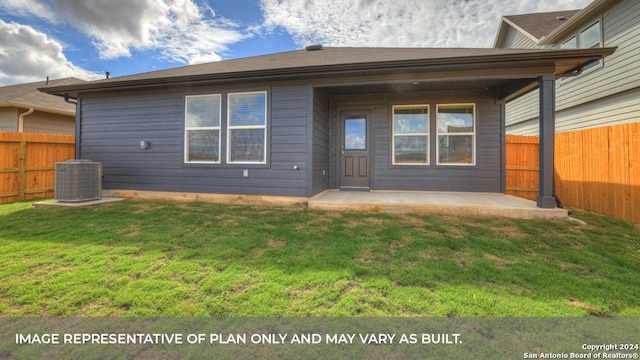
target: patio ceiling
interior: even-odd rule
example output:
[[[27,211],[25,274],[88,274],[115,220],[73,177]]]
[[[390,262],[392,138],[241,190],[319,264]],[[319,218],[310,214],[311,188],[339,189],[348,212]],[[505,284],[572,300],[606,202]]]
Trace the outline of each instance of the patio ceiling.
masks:
[[[511,82],[508,80],[495,79],[473,80],[443,81],[442,80],[434,81],[416,79],[412,81],[406,81],[379,83],[352,85],[328,86],[323,86],[330,95],[376,94],[389,93],[403,94],[404,93],[442,91],[458,91],[494,89],[501,89]]]

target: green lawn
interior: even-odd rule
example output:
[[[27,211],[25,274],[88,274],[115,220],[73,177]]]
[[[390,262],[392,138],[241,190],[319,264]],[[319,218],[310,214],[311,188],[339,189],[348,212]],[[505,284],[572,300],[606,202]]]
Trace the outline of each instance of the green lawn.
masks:
[[[297,208],[275,208],[196,203],[173,203],[128,201],[78,209],[51,207],[30,208],[27,204],[0,205],[0,316],[424,316],[640,316],[640,231],[637,225],[581,212],[573,213],[589,225],[573,222],[492,218],[462,218],[434,215],[320,212]]]

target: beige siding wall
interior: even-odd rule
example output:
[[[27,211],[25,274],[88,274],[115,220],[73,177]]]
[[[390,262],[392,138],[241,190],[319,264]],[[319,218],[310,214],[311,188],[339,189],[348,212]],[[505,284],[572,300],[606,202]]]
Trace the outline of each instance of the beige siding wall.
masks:
[[[640,122],[640,88],[594,101],[583,105],[556,112],[556,132],[563,132],[602,126],[607,126],[627,123]],[[523,118],[521,122],[507,124],[507,133],[518,135],[539,135],[538,116],[536,111],[535,117]],[[517,106],[522,105],[509,103],[507,107],[507,118],[509,118],[509,111],[513,112],[518,110]],[[532,103],[536,98],[528,103]]]
[[[506,117],[506,124],[508,132],[513,125],[530,120],[534,120],[537,122],[539,115],[539,90],[535,90],[507,103],[505,107]]]
[[[568,109],[557,113],[556,128],[556,132],[562,132],[587,128],[613,125],[636,122],[640,122],[640,87],[636,89],[612,96],[601,99],[581,106]]]
[[[35,111],[33,114],[29,115],[24,118],[24,132],[44,133],[74,135],[75,131],[75,118],[72,116],[68,116],[46,113]]]
[[[502,47],[505,48],[534,48],[538,47],[534,41],[517,30],[510,26],[509,27],[507,33],[505,37],[504,43]]]
[[[17,109],[13,108],[0,108],[0,131],[17,131],[17,126],[18,118]]]
[[[590,127],[605,126],[640,121],[640,66],[636,66],[640,60],[640,0],[624,0],[607,10],[600,16],[585,21],[584,26],[599,18],[602,22],[604,47],[618,47],[615,53],[604,59],[602,66],[592,69],[576,77],[557,81],[556,94],[556,130],[560,132],[582,129]],[[507,134],[537,135],[538,130],[538,92],[536,91],[506,104]]]
[[[593,69],[577,77],[558,82],[557,97],[557,108],[560,110],[590,102],[608,96],[633,89],[640,86],[640,68],[637,64],[640,59],[640,0],[624,0],[605,12],[602,17],[604,40],[604,47],[618,47],[614,54],[603,60],[604,66]]]

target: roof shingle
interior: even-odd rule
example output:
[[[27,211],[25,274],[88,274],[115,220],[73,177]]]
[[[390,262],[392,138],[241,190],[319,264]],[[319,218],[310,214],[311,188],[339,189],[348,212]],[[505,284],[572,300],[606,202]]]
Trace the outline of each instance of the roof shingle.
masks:
[[[41,110],[46,109],[54,110],[58,112],[75,113],[75,106],[67,103],[59,97],[41,92],[37,89],[45,84],[43,80],[42,82],[36,82],[19,84],[0,87],[0,104],[24,108],[34,107]],[[85,81],[72,77],[59,79],[49,81],[49,86],[59,86],[80,83]]]
[[[560,26],[576,14],[582,10],[568,10],[562,11],[517,15],[505,16],[506,19],[521,29],[539,40]]]

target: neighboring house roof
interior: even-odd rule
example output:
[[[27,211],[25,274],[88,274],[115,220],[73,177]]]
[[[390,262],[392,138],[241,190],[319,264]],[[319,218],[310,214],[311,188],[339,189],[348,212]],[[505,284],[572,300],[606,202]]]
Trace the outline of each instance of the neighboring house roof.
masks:
[[[596,16],[604,12],[605,9],[611,7],[621,0],[595,0],[582,10],[576,14],[563,24],[544,36],[539,43],[541,45],[545,45],[560,41],[568,34],[574,31],[586,21],[591,21]]]
[[[38,87],[45,85],[44,81],[38,82],[19,84],[0,87],[0,107],[12,107],[24,109],[32,108],[39,111],[65,115],[75,116],[75,105],[67,103],[59,97],[51,95],[38,91]],[[59,79],[49,81],[50,86],[60,86],[80,83],[85,81],[72,77]]]
[[[504,16],[501,23],[496,39],[494,43],[494,47],[501,46],[509,26],[513,27],[528,37],[533,41],[537,43],[545,36],[563,24],[581,10],[568,10],[566,11],[561,11],[518,15]]]
[[[605,8],[612,6],[621,0],[595,0],[582,10],[572,10],[530,14],[505,16],[503,17],[494,42],[494,47],[502,47],[510,26],[519,31],[540,46],[551,44],[561,40],[567,35],[581,25],[583,21],[589,21],[595,16],[603,12]]]
[[[112,91],[160,88],[171,86],[202,84],[214,84],[243,81],[247,82],[352,76],[398,74],[410,72],[463,70],[474,71],[478,69],[499,69],[518,62],[525,64],[542,63],[555,65],[556,75],[573,70],[589,61],[597,60],[612,53],[615,49],[599,48],[577,50],[467,48],[339,48],[318,46],[315,51],[309,50],[301,50],[202,64],[76,84],[40,87],[41,91],[61,96],[75,97],[82,92]]]

